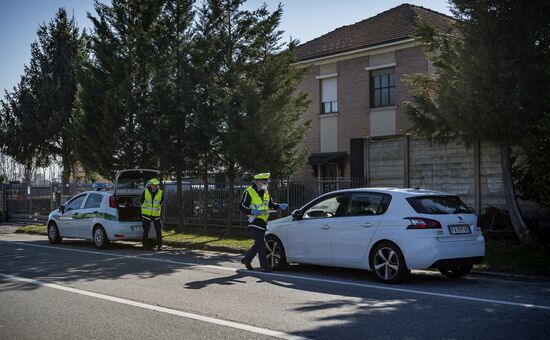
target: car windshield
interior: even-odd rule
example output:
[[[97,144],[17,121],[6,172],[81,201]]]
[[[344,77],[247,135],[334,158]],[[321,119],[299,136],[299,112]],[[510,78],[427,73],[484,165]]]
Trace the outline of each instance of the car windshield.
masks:
[[[472,211],[461,201],[459,197],[455,196],[424,196],[420,197],[410,197],[406,199],[409,203],[417,213],[430,214],[451,214],[472,213]]]

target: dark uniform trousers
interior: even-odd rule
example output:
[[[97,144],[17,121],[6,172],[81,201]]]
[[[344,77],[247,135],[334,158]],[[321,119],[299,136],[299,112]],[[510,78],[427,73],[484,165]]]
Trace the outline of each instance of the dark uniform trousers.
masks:
[[[246,263],[250,263],[254,257],[258,254],[260,265],[262,269],[270,269],[268,262],[266,254],[265,234],[266,230],[258,228],[259,227],[249,226],[252,236],[254,240],[254,243],[245,255],[244,260]]]
[[[143,237],[142,241],[144,247],[148,247],[148,235],[151,223],[151,221],[154,225],[156,233],[157,243],[157,247],[161,247],[162,245],[162,225],[159,217],[148,216],[142,215],[143,225]]]

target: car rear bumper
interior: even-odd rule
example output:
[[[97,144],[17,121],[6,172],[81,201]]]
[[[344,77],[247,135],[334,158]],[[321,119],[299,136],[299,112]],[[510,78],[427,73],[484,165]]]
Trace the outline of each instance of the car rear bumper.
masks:
[[[469,264],[475,264],[480,263],[485,255],[485,240],[482,234],[467,238],[458,238],[452,242],[448,239],[443,240],[435,237],[411,239],[402,248],[408,269],[425,269],[438,266],[440,264],[452,265]]]
[[[439,260],[433,263],[430,267],[431,268],[438,268],[443,267],[443,268],[456,266],[471,265],[478,264],[482,262],[484,258],[484,256],[479,256],[477,257],[458,258],[452,259],[445,259]]]
[[[104,226],[108,237],[110,241],[123,240],[142,240],[143,236],[142,222],[115,222],[117,223],[112,223],[108,226]],[[153,239],[156,238],[155,229],[153,223],[149,230],[148,237]]]

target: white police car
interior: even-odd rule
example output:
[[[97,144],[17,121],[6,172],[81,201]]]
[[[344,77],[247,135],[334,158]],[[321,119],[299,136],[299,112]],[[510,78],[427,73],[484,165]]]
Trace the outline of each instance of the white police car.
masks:
[[[48,238],[51,243],[60,243],[63,238],[80,238],[90,240],[99,248],[106,248],[111,241],[122,240],[142,240],[143,233],[139,198],[148,180],[159,176],[159,171],[147,169],[131,169],[120,171],[117,175],[113,190],[99,190],[80,193],[49,214],[47,226]],[[149,239],[156,239],[153,227],[149,233]]]

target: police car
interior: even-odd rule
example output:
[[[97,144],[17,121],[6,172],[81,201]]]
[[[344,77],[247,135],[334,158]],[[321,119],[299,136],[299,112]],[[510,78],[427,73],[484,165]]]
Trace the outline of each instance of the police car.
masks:
[[[143,233],[139,198],[149,180],[159,176],[159,171],[148,169],[130,169],[121,171],[117,174],[113,190],[99,190],[89,191],[78,194],[54,211],[49,214],[47,226],[48,238],[51,243],[56,244],[61,242],[63,238],[79,238],[93,241],[96,247],[102,249],[108,247],[110,242],[120,240],[142,240]],[[153,227],[149,233],[149,239],[156,239]]]

